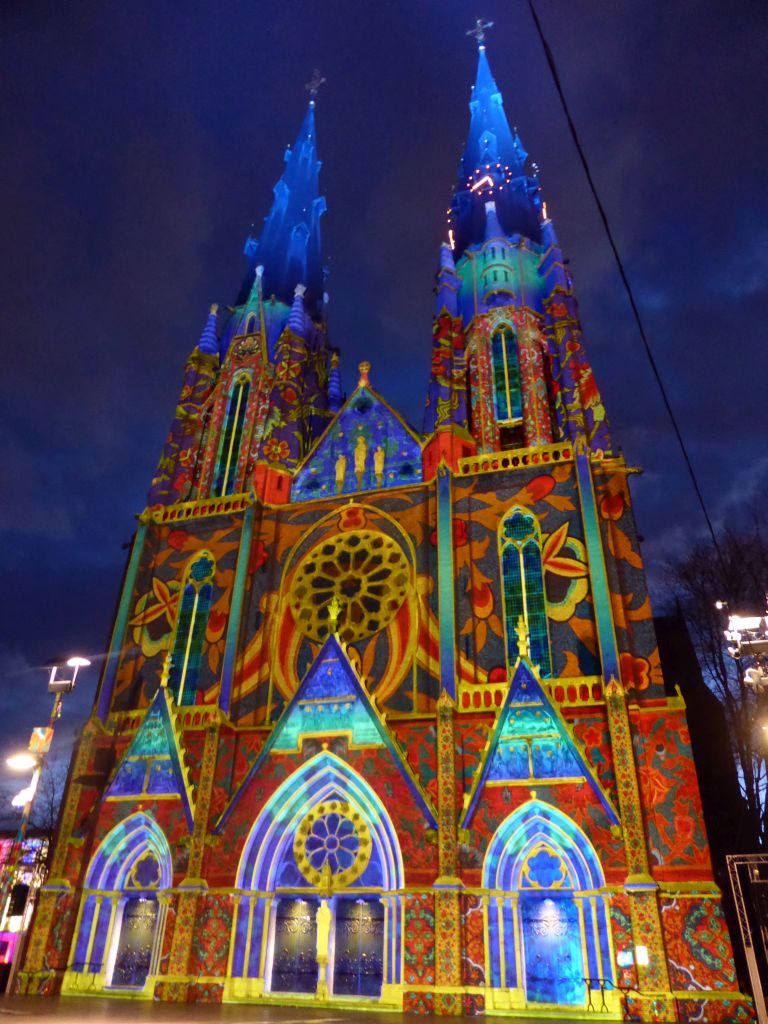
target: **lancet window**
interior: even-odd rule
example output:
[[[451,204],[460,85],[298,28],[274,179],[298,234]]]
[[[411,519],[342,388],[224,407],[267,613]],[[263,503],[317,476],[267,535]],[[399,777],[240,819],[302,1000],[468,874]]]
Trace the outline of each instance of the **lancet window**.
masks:
[[[214,560],[208,552],[201,552],[190,565],[185,578],[180,599],[170,663],[169,686],[178,706],[195,704],[198,676],[213,593],[212,579],[215,566]]]
[[[492,354],[495,414],[499,424],[512,425],[522,421],[522,399],[519,361],[516,338],[512,328],[505,323],[497,328],[492,337]]]
[[[500,532],[500,546],[507,655],[508,665],[512,667],[521,653],[519,645],[518,624],[521,616],[526,624],[529,641],[531,662],[538,666],[542,676],[551,675],[551,668],[546,601],[544,585],[540,531],[535,516],[522,509],[513,509],[502,521]]]
[[[233,493],[236,484],[238,465],[248,401],[251,385],[250,377],[246,374],[241,374],[236,379],[230,393],[220,446],[214,485],[214,496],[225,496]]]

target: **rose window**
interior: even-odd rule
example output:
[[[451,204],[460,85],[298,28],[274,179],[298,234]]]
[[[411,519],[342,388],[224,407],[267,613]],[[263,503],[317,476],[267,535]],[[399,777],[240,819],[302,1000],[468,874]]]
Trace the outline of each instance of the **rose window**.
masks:
[[[332,609],[338,608],[337,630],[343,641],[352,642],[366,638],[387,627],[397,613],[406,597],[410,580],[409,566],[403,551],[395,541],[381,533],[363,530],[346,532],[329,538],[313,548],[295,573],[289,596],[290,605],[297,624],[310,639],[321,641],[333,630]]]
[[[371,852],[371,840],[369,831],[360,814],[347,803],[339,801],[328,801],[318,805],[304,817],[297,831],[294,842],[294,853],[299,869],[312,884],[319,885],[329,871],[337,887],[347,886],[361,875],[367,866]]]

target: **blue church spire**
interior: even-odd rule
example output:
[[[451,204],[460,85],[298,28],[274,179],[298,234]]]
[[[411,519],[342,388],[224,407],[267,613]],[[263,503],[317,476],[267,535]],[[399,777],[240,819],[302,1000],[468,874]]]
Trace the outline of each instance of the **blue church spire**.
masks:
[[[502,96],[493,76],[486,53],[484,29],[491,26],[478,20],[477,27],[469,32],[478,39],[478,66],[469,106],[471,115],[468,137],[459,165],[449,221],[456,259],[470,244],[483,242],[486,232],[486,203],[493,200],[500,225],[506,235],[520,234],[536,242],[541,241],[539,188],[536,176],[527,174],[525,166],[528,155],[515,128],[511,131],[503,106]]]
[[[309,86],[311,96],[307,111],[294,144],[285,152],[285,169],[273,190],[274,199],[259,239],[251,236],[246,240],[245,251],[249,265],[238,299],[238,305],[247,301],[258,265],[264,266],[263,293],[266,301],[273,295],[281,302],[291,306],[296,285],[304,285],[306,289],[305,303],[309,314],[321,314],[324,290],[320,220],[326,209],[325,198],[319,194],[319,174],[321,163],[317,155],[315,123],[315,96],[321,81],[317,72]]]

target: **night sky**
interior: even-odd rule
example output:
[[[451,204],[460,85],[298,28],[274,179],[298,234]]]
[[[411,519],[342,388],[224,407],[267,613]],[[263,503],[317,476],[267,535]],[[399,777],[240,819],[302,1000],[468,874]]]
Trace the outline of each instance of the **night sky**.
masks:
[[[135,514],[141,511],[178,395],[184,358],[196,343],[211,302],[232,303],[243,275],[243,238],[266,215],[286,144],[294,139],[308,100],[304,86],[317,66],[328,79],[318,99],[317,126],[327,213],[323,220],[332,342],[341,348],[345,388],[353,390],[359,360],[370,359],[374,386],[419,429],[430,361],[433,274],[468,118],[467,104],[476,66],[475,42],[464,34],[478,15],[494,21],[487,52],[510,119],[541,170],[543,193],[576,281],[587,348],[618,441],[631,464],[645,467],[634,483],[637,518],[659,606],[663,587],[662,560],[679,552],[703,525],[567,128],[526,3],[339,0],[60,3],[5,0],[0,17],[3,42],[0,171],[3,308],[0,537],[0,754],[26,741],[31,727],[46,721],[49,701],[40,664],[52,655],[77,651],[96,658],[106,647]],[[758,0],[624,0],[537,0],[537,7],[710,510],[718,526],[767,492],[765,341],[768,284],[768,6]],[[90,707],[98,673],[90,668],[64,712],[57,740],[62,752]]]

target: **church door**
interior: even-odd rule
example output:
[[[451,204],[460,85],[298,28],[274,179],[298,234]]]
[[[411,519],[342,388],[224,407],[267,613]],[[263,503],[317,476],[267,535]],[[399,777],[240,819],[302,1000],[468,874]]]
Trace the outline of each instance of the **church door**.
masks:
[[[581,933],[578,911],[572,898],[553,898],[549,895],[543,897],[526,895],[520,899],[520,908],[525,965],[525,980],[527,1001],[537,1003],[562,1004],[583,1004],[585,988]]]
[[[286,898],[278,900],[276,911],[271,989],[274,992],[315,993],[318,981],[316,901],[312,900]]]
[[[120,934],[111,982],[112,986],[124,988],[143,988],[150,970],[158,913],[158,904],[154,898],[140,897],[131,897],[124,904]]]
[[[381,902],[375,898],[338,898],[336,903],[335,950],[333,981],[333,991],[335,995],[344,995],[380,997],[383,977],[384,914]]]

